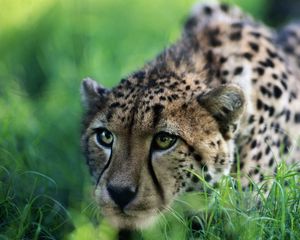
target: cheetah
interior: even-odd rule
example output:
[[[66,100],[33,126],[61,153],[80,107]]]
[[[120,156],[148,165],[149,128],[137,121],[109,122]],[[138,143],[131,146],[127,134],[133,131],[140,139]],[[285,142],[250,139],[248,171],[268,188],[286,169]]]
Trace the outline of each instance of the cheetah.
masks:
[[[237,7],[215,3],[213,4],[199,4],[194,7],[184,26],[181,38],[142,68],[125,78],[114,88],[108,89],[89,78],[83,80],[81,90],[83,101],[86,111],[83,122],[82,145],[95,186],[94,196],[109,220],[119,228],[135,229],[147,226],[153,222],[161,211],[166,210],[176,197],[185,192],[201,190],[203,182],[213,185],[218,183],[222,176],[233,175],[240,169],[242,188],[247,188],[254,182],[259,184],[268,176],[273,175],[279,160],[284,159],[289,164],[297,164],[299,153],[297,142],[300,129],[300,102],[299,98],[300,64],[300,25],[292,24],[279,31],[275,31],[256,21]]]

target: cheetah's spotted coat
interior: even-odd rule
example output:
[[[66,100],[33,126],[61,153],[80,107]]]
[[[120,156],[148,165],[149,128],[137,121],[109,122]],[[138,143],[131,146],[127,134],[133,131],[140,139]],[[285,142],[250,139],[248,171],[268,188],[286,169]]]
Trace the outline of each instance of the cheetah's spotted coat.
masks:
[[[221,4],[208,4],[195,7],[185,25],[181,39],[140,70],[121,81],[119,85],[108,91],[90,79],[84,80],[82,90],[87,112],[85,117],[82,144],[86,154],[88,164],[96,184],[95,196],[107,216],[119,227],[134,228],[148,224],[160,211],[166,208],[179,193],[201,188],[201,181],[190,172],[195,171],[211,184],[217,183],[221,176],[236,172],[236,155],[239,155],[242,183],[245,188],[249,186],[249,177],[259,183],[267,176],[273,174],[277,163],[284,156],[289,165],[298,161],[299,149],[296,143],[300,128],[300,103],[299,99],[300,75],[300,25],[290,25],[279,32],[274,32],[265,26],[254,21],[237,8]],[[178,137],[175,145],[164,151],[153,150],[153,137],[159,132],[166,132]],[[114,136],[113,145],[109,148],[97,144],[97,129],[106,129]],[[115,196],[109,190],[110,185],[115,187]],[[129,200],[127,194],[132,195]]]

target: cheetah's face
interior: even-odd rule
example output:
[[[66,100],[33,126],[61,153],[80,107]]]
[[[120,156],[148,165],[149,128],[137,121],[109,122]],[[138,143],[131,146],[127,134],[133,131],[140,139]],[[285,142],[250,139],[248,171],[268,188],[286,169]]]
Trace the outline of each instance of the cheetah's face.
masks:
[[[244,99],[239,89],[234,86],[223,87],[195,97],[191,96],[184,99],[173,93],[164,92],[163,97],[174,96],[172,101],[164,101],[157,95],[153,95],[148,91],[140,92],[131,86],[132,90],[120,87],[109,91],[104,89],[91,80],[85,80],[83,84],[83,96],[88,110],[82,140],[90,170],[95,180],[95,198],[102,208],[105,215],[110,219],[112,223],[121,228],[140,228],[152,222],[159,213],[168,207],[179,193],[190,190],[196,186],[196,182],[201,188],[201,182],[193,173],[197,173],[200,177],[211,183],[216,182],[223,174],[228,174],[232,160],[231,136],[237,121],[242,111]]]

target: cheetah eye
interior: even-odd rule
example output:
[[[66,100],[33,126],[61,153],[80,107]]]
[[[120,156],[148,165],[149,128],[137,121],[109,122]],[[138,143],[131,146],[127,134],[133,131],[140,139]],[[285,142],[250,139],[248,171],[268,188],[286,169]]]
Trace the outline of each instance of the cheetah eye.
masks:
[[[96,129],[96,139],[97,143],[107,148],[110,148],[112,146],[114,138],[112,133],[106,129],[104,128],[98,128],[100,129]]]
[[[170,134],[166,132],[158,132],[160,133],[156,134],[153,140],[152,147],[155,150],[165,150],[171,147],[175,144],[177,140],[177,136]]]

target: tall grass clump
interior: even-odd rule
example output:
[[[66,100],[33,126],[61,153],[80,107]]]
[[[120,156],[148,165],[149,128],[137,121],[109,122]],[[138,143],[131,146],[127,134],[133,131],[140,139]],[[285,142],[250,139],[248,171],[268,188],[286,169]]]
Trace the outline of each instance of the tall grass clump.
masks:
[[[67,210],[52,196],[47,195],[44,189],[48,187],[55,187],[55,182],[48,177],[36,172],[25,172],[16,174],[9,171],[3,167],[1,167],[0,190],[0,239],[30,239],[34,240],[41,239],[61,239],[64,235],[64,233],[72,230],[73,225]]]

